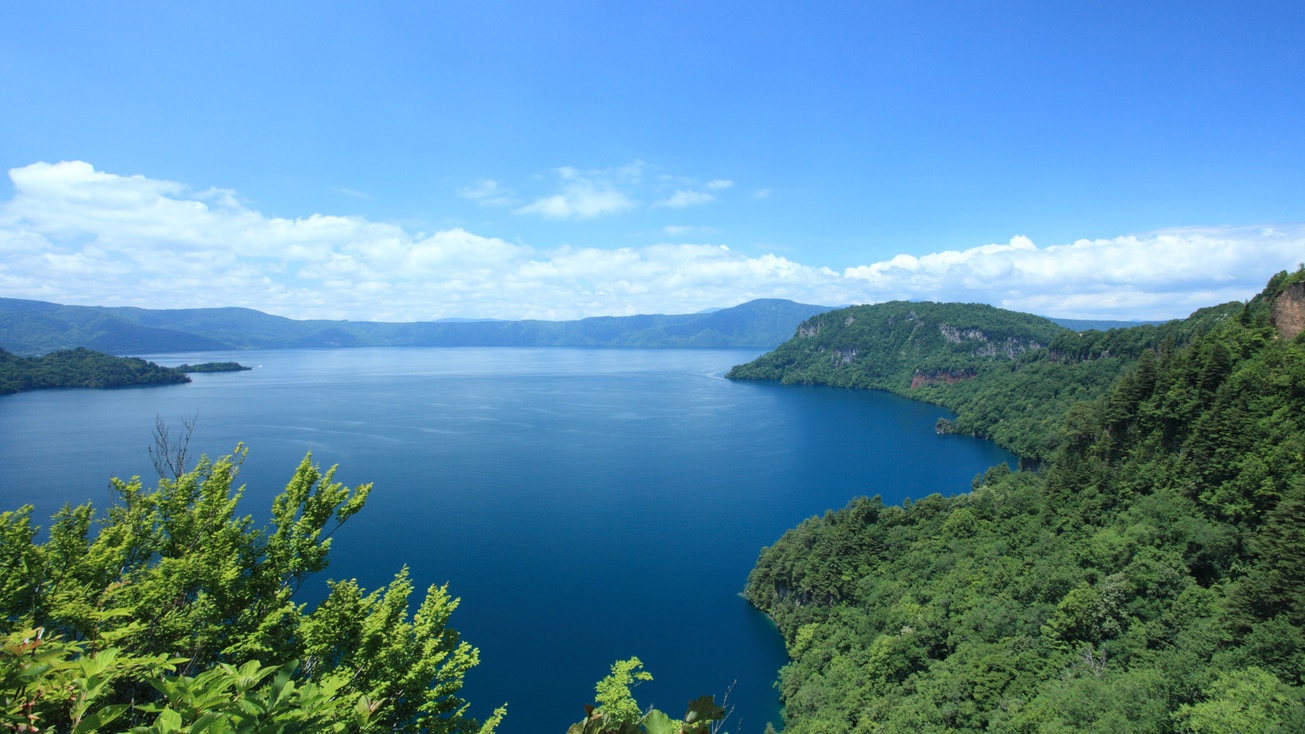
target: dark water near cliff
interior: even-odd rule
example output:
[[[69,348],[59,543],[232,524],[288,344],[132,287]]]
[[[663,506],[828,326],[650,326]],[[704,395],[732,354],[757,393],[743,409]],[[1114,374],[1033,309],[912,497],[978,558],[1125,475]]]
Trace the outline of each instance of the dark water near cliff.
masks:
[[[418,588],[445,581],[463,601],[452,622],[482,654],[464,692],[479,716],[507,700],[506,734],[561,733],[576,719],[612,660],[638,655],[656,678],[635,690],[639,700],[678,714],[691,696],[724,693],[733,682],[731,731],[756,734],[779,715],[773,680],[786,655],[773,625],[737,596],[760,549],[806,517],[843,505],[855,495],[880,493],[888,501],[967,489],[973,474],[1012,456],[987,442],[932,433],[941,409],[884,394],[725,381],[722,373],[759,352],[733,350],[425,349],[392,348],[187,354],[158,356],[160,364],[234,359],[259,368],[251,372],[195,375],[190,385],[135,389],[46,391],[0,398],[0,509],[32,502],[43,519],[64,502],[106,502],[109,476],[153,475],[146,451],[156,413],[174,424],[198,412],[194,447],[216,457],[243,440],[251,449],[240,477],[248,487],[243,509],[261,520],[306,450],[323,465],[339,464],[338,480],[377,485],[365,510],[336,534],[328,578],[356,577],[368,589],[385,583],[406,563]]]

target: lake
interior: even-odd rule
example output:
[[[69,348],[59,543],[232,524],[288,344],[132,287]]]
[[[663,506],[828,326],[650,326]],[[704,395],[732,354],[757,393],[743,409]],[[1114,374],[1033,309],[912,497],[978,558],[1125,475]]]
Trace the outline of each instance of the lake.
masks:
[[[1013,456],[989,442],[933,433],[945,410],[882,393],[727,381],[721,375],[761,351],[471,348],[380,348],[195,353],[145,356],[164,365],[232,360],[256,367],[252,372],[197,374],[189,385],[127,389],[43,391],[0,397],[0,510],[33,503],[42,522],[64,502],[106,504],[110,476],[155,476],[147,453],[156,414],[174,426],[197,414],[192,450],[223,456],[242,441],[251,448],[239,478],[248,487],[241,508],[261,522],[307,450],[323,465],[339,464],[338,481],[376,484],[366,509],[334,535],[331,567],[300,595],[309,603],[323,595],[326,578],[356,578],[368,589],[384,584],[406,563],[419,590],[444,581],[462,602],[451,623],[482,655],[463,692],[477,717],[508,701],[503,734],[560,734],[582,717],[595,683],[615,660],[638,655],[656,679],[635,689],[637,700],[679,716],[690,697],[730,692],[729,732],[757,734],[780,714],[774,680],[787,655],[772,623],[738,596],[759,551],[806,517],[843,506],[854,496],[882,494],[886,502],[968,490],[972,475]]]

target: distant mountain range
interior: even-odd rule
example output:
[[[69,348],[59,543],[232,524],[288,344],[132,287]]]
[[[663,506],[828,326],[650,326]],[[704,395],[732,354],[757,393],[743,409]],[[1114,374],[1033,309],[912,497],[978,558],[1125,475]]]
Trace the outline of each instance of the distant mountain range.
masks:
[[[758,299],[731,308],[686,315],[645,315],[589,318],[573,321],[525,321],[469,320],[395,323],[289,319],[243,308],[153,310],[140,308],[71,306],[32,300],[0,298],[0,347],[16,354],[37,355],[78,346],[117,355],[191,351],[279,348],[391,346],[523,346],[703,348],[737,347],[772,348],[788,339],[803,320],[832,308],[777,299]]]
[[[704,310],[693,314],[595,317],[571,321],[464,319],[400,323],[333,320],[294,320],[244,308],[166,309],[72,306],[33,300],[0,298],[0,348],[25,356],[81,347],[117,355],[240,349],[383,346],[525,346],[681,348],[773,348],[790,338],[805,319],[836,307],[802,304],[780,299],[759,299],[729,308]],[[1076,330],[1120,328],[1154,322],[1136,322],[1051,319],[1062,326]]]

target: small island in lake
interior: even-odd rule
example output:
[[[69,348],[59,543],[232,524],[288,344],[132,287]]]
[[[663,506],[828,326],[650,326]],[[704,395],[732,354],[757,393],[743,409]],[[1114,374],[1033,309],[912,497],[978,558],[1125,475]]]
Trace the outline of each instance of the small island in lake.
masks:
[[[186,373],[229,372],[251,370],[252,368],[233,361],[225,362],[210,362],[193,365],[187,364],[183,364],[173,368],[179,372]]]

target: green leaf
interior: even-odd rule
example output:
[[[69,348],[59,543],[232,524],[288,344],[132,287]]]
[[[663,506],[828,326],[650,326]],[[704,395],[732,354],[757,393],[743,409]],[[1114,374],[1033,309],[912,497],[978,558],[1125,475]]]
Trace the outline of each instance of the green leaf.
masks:
[[[643,723],[646,734],[679,734],[677,730],[677,722],[673,721],[668,715],[658,709],[652,709],[645,717]]]
[[[175,731],[179,731],[182,725],[182,718],[179,713],[170,708],[164,708],[159,714],[155,723],[155,727],[164,732]]]
[[[98,731],[122,715],[129,707],[125,704],[108,705],[89,714],[83,718],[73,730],[73,734],[81,734]]]
[[[703,696],[690,703],[684,719],[686,723],[720,720],[724,718],[726,714],[725,710],[714,703],[714,696]]]

